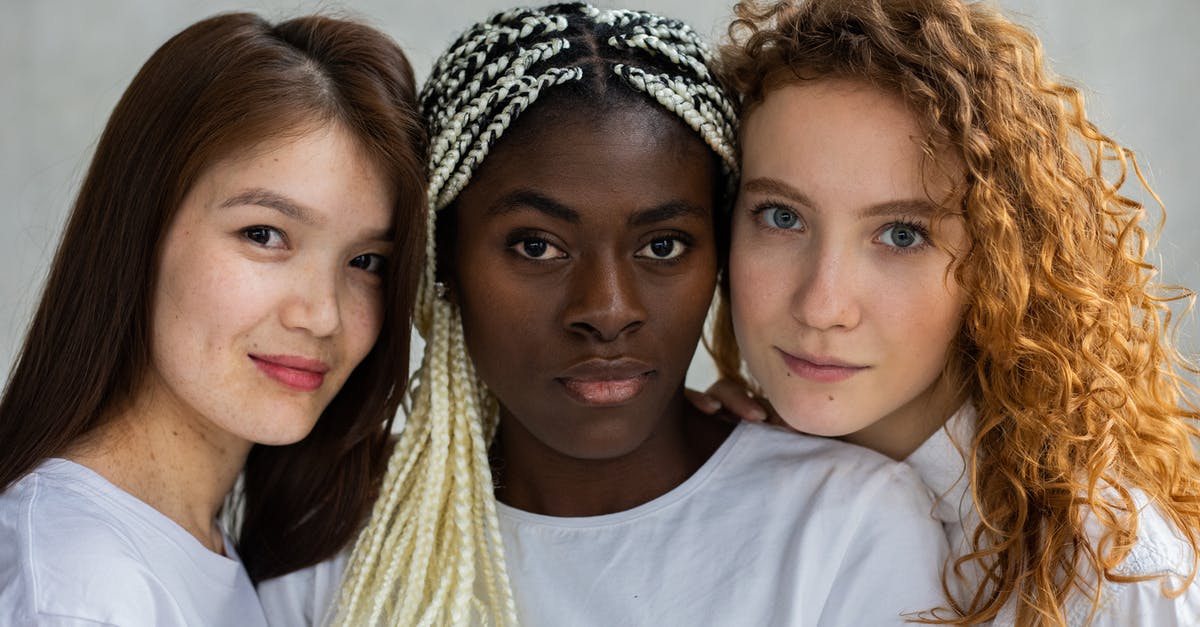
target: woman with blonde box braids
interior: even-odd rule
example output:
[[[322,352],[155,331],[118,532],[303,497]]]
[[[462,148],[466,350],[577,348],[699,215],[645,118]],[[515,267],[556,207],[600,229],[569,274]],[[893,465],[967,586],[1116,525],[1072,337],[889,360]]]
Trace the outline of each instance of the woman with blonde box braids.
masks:
[[[469,29],[436,64],[422,97],[431,143],[429,205],[435,224],[416,320],[428,342],[409,415],[370,521],[350,554],[261,586],[270,619],[279,624],[398,625],[882,625],[903,623],[903,613],[928,609],[941,598],[936,569],[947,553],[940,526],[929,517],[929,497],[912,470],[865,449],[822,438],[801,438],[775,427],[713,420],[683,398],[684,375],[701,335],[721,264],[728,195],[736,174],[734,106],[709,70],[707,46],[684,24],[651,14],[567,4],[505,12]]]
[[[955,559],[945,567],[946,600],[933,623],[1009,625],[1200,625],[1200,583],[1195,579],[1200,528],[1200,466],[1193,451],[1197,414],[1195,395],[1181,375],[1191,369],[1170,343],[1172,300],[1190,301],[1192,292],[1155,284],[1142,205],[1120,189],[1128,176],[1145,185],[1131,152],[1100,132],[1085,115],[1081,93],[1048,74],[1037,37],[984,4],[945,0],[809,0],[804,2],[740,3],[725,58],[728,75],[745,97],[741,191],[733,213],[729,281],[732,306],[721,318],[715,353],[726,380],[713,390],[730,406],[742,406],[742,362],[781,419],[801,432],[842,438],[910,463],[939,498],[935,514],[943,521]]]

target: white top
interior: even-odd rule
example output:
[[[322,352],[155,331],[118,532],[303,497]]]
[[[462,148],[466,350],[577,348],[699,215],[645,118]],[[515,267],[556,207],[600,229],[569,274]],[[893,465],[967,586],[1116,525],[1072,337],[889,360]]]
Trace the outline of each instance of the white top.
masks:
[[[47,460],[0,495],[0,625],[157,627],[172,626],[263,626],[267,624],[253,587],[228,538],[225,545],[229,558],[212,552],[172,520],[84,466],[62,459]]]
[[[931,516],[929,495],[911,469],[871,451],[837,441],[803,436],[759,424],[741,423],[698,472],[669,493],[628,511],[596,517],[562,518],[538,515],[499,505],[499,522],[520,622],[524,627],[751,625],[760,626],[903,625],[901,613],[926,610],[941,603],[939,571],[947,551],[941,528]],[[335,597],[346,554],[326,563],[262,584],[259,591],[271,625],[308,625],[321,620]]]
[[[976,416],[975,407],[969,403],[949,419],[945,428],[939,430],[906,459],[936,496],[935,514],[943,523],[952,555],[958,557],[969,552],[968,536],[980,523],[968,490],[966,471],[966,453],[974,435]],[[1161,591],[1162,583],[1160,579],[1127,583],[1106,581],[1103,586],[1100,609],[1092,623],[1086,622],[1093,606],[1091,598],[1079,593],[1068,596],[1064,609],[1068,626],[1125,627],[1132,625],[1152,625],[1162,627],[1200,625],[1200,576],[1180,596],[1168,599]],[[1192,565],[1192,550],[1177,529],[1151,504],[1141,490],[1130,489],[1139,510],[1138,541],[1116,572],[1123,575],[1138,576],[1174,573],[1167,585],[1177,591]],[[1016,605],[1011,601],[1001,609],[992,625],[996,627],[1016,626]],[[969,587],[966,582],[951,581],[952,590],[958,598],[966,598],[965,593],[974,589],[975,576]],[[1100,527],[1090,518],[1093,540],[1099,540]],[[1094,581],[1095,574],[1085,572],[1086,581]]]

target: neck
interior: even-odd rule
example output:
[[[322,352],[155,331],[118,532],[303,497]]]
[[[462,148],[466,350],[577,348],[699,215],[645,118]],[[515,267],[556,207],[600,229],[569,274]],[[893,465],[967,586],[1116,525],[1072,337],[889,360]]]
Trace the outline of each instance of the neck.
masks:
[[[521,423],[502,409],[500,430],[492,450],[494,472],[498,479],[497,498],[506,504],[525,511],[557,517],[579,517],[603,515],[629,510],[659,497],[682,484],[708,460],[732,430],[733,425],[698,413],[680,394],[671,403],[657,427],[644,442],[626,454],[605,459],[583,459],[566,455],[545,445],[522,427]]]
[[[894,412],[865,428],[842,437],[843,440],[872,449],[901,462],[912,454],[931,436],[966,402],[967,394],[949,381],[944,375],[925,392]]]
[[[181,526],[211,551],[224,554],[224,542],[216,518],[248,455],[251,444],[217,428],[202,417],[185,409],[164,394],[145,387],[134,401],[115,411],[104,424],[65,452],[64,457],[88,467],[118,487],[146,503]]]

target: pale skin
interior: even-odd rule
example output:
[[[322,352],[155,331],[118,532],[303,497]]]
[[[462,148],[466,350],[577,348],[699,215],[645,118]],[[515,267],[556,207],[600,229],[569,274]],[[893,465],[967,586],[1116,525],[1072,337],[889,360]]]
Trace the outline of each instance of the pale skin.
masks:
[[[224,553],[224,542],[216,518],[253,444],[288,444],[304,438],[355,367],[372,348],[383,320],[381,268],[389,252],[394,194],[377,167],[364,155],[351,135],[338,126],[315,126],[297,137],[265,143],[214,164],[204,171],[179,207],[163,242],[151,322],[151,361],[131,402],[111,409],[105,424],[63,455],[91,469],[176,522],[212,552]]]
[[[901,460],[908,456],[965,401],[944,371],[949,350],[962,324],[963,296],[952,275],[952,255],[966,250],[967,239],[960,216],[953,215],[955,184],[961,177],[961,166],[948,152],[927,160],[919,143],[921,128],[900,99],[875,87],[849,80],[824,79],[778,86],[750,110],[743,127],[743,177],[734,213],[730,273],[734,328],[744,361],[780,420],[800,432],[845,439]],[[725,405],[731,412],[752,420],[767,413],[739,387],[724,380],[714,385],[701,403]],[[948,208],[952,215],[935,221]]]

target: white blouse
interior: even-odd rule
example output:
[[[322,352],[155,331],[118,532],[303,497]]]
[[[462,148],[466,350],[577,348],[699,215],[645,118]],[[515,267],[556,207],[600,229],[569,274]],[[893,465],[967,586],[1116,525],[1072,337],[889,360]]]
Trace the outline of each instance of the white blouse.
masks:
[[[945,427],[940,429],[905,460],[915,470],[935,496],[934,514],[944,525],[952,556],[958,557],[969,552],[968,534],[973,533],[980,521],[968,492],[966,465],[967,450],[974,435],[976,410],[969,402],[949,419]],[[1078,592],[1068,597],[1064,609],[1068,626],[1117,627],[1148,625],[1163,627],[1200,625],[1200,576],[1180,595],[1173,598],[1163,595],[1164,580],[1159,578],[1129,583],[1106,581],[1102,589],[1100,605],[1092,622],[1086,622],[1092,610],[1092,598]],[[1170,590],[1179,590],[1193,563],[1191,547],[1176,528],[1152,505],[1141,490],[1131,489],[1130,493],[1139,509],[1137,543],[1114,572],[1128,576],[1150,576],[1169,573],[1165,583]],[[969,581],[948,580],[952,592],[959,599],[967,598],[979,576],[978,567],[966,572]],[[1016,627],[1016,604],[1011,601],[1001,609],[993,623],[994,627]],[[1089,521],[1092,538],[1098,540],[1101,530],[1096,521]],[[1087,573],[1086,578],[1094,578],[1095,574]]]

